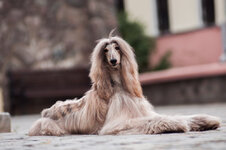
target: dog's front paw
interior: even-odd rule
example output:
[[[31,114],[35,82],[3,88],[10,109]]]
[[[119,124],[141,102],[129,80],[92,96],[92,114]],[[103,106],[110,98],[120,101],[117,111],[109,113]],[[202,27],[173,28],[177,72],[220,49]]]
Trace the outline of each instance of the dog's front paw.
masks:
[[[191,118],[189,120],[190,131],[198,131],[213,130],[218,128],[219,126],[220,128],[220,123],[221,123],[220,119],[216,117],[208,115],[193,115],[195,116],[191,116]]]

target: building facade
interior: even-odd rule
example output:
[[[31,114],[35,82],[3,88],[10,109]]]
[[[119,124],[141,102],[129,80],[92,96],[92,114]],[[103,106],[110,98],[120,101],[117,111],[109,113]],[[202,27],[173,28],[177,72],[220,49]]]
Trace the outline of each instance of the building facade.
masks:
[[[166,51],[172,51],[171,62],[174,67],[179,67],[184,66],[204,64],[218,62],[225,59],[222,59],[224,55],[224,40],[226,35],[223,34],[223,30],[226,19],[226,0],[157,0],[144,0],[140,1],[134,0],[124,0],[124,5],[125,9],[128,14],[130,19],[141,22],[145,27],[146,34],[157,38],[156,53],[150,59],[150,65],[155,64]]]

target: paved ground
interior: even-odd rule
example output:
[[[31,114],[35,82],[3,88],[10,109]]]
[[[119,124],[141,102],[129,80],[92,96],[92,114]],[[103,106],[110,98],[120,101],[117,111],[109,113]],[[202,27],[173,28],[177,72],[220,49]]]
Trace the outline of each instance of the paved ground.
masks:
[[[147,135],[113,136],[80,135],[67,136],[61,137],[51,137],[47,136],[43,137],[30,137],[26,135],[33,121],[37,119],[40,115],[24,116],[18,116],[12,118],[12,133],[4,133],[0,134],[0,150],[4,149],[11,150],[9,149],[26,150],[34,149],[37,150],[44,149],[63,150],[90,149],[94,150],[101,149],[105,150],[120,149],[132,150],[136,149],[149,150],[157,149],[162,150],[168,149],[193,150],[215,150],[217,149],[226,150],[226,103],[224,104],[195,105],[183,106],[175,106],[157,107],[156,110],[157,112],[167,114],[186,114],[205,113],[221,117],[223,122],[222,127],[217,130],[212,131],[171,134]]]

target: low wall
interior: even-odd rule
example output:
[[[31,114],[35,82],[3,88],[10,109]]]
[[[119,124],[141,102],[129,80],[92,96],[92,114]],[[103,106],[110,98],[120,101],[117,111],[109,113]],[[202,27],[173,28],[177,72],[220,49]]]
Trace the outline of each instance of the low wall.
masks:
[[[173,67],[181,67],[185,66],[198,65],[211,63],[215,63],[219,61],[223,49],[221,31],[220,27],[209,27],[211,28],[206,28],[190,32],[178,34],[173,34],[160,37],[156,40],[156,48],[155,53],[152,54],[150,58],[150,65],[154,65],[157,64],[160,59],[167,51],[171,51],[172,53],[171,57],[170,58],[170,63],[171,61]]]
[[[150,73],[145,73],[140,75],[140,80],[143,88],[144,94],[149,99],[152,104],[157,105],[185,104],[205,103],[218,102],[226,102],[226,64],[221,64],[215,63],[217,64],[212,64],[195,66],[179,68],[175,68],[163,71],[156,72]]]
[[[6,76],[6,83],[4,87],[4,111],[9,112],[13,115],[24,114],[36,113],[40,113],[43,108],[47,108],[54,104],[56,101],[61,100],[72,99],[76,97],[78,98],[83,96],[85,92],[90,89],[90,80],[88,76],[89,71],[85,68],[73,68],[75,69],[45,70],[25,70],[9,71]]]

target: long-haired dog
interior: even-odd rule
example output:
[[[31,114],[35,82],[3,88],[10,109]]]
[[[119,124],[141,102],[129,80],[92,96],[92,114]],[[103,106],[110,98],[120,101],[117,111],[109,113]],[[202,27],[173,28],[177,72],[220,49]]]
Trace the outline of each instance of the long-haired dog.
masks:
[[[91,61],[90,77],[92,82],[92,87],[81,99],[77,100],[78,99],[57,102],[51,107],[42,111],[41,115],[42,117],[34,123],[29,132],[30,136],[39,135],[55,135],[57,136],[69,134],[101,134],[99,135],[112,134],[116,135],[125,134],[153,134],[175,132],[200,131],[215,129],[220,126],[220,120],[215,117],[207,115],[175,116],[160,115],[154,111],[152,106],[143,95],[141,86],[138,77],[138,68],[133,50],[128,43],[121,38],[116,36],[114,37],[110,36],[109,38],[101,39],[96,46],[92,54]]]

